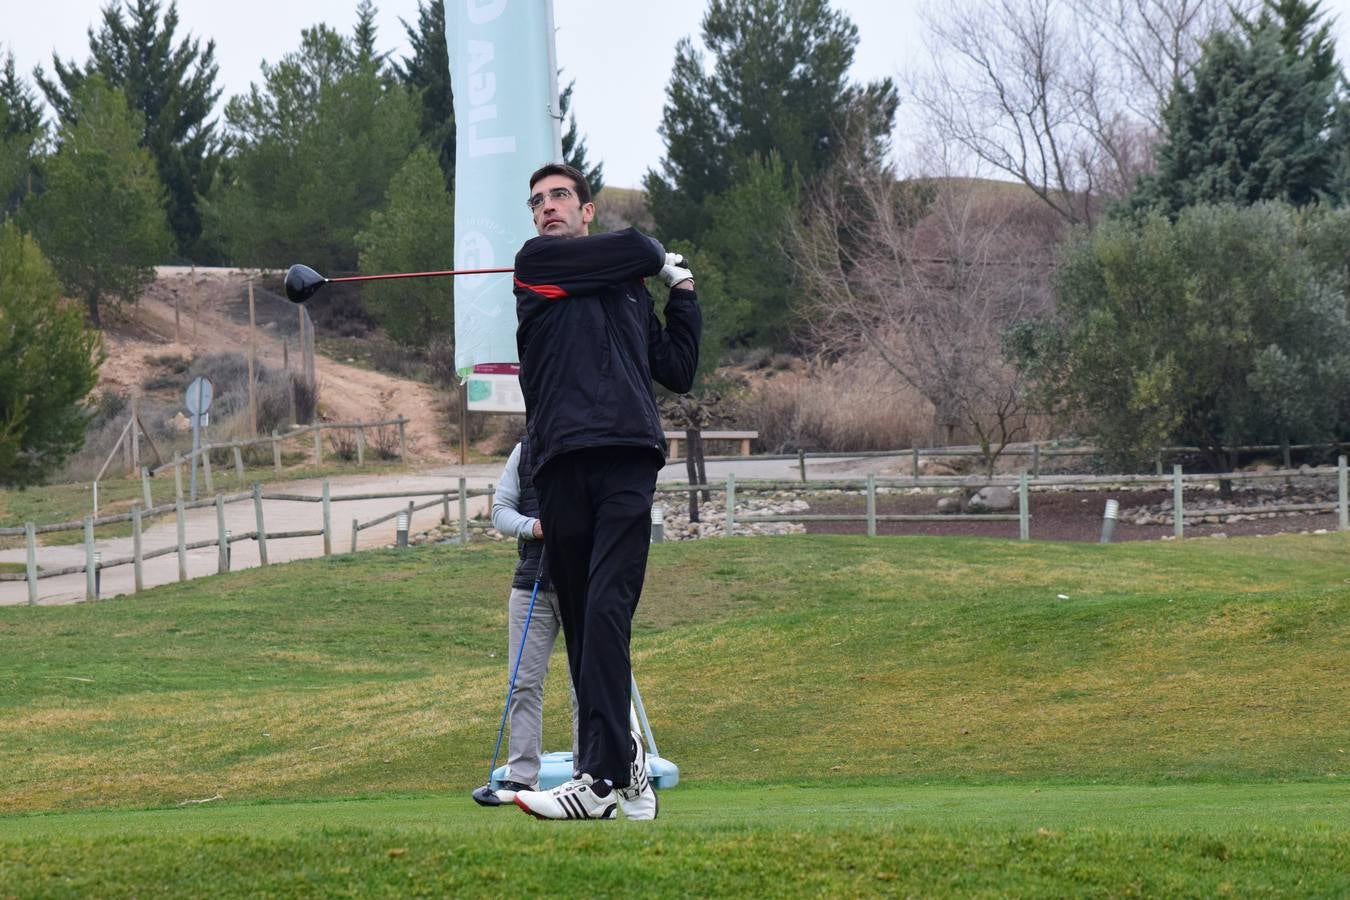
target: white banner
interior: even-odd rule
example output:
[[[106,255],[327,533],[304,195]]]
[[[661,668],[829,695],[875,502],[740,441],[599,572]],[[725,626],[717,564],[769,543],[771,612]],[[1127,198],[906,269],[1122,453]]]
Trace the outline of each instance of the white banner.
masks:
[[[454,268],[510,267],[521,244],[536,235],[526,203],[529,175],[543,164],[562,158],[551,0],[447,0],[447,24],[456,120],[455,237]],[[517,363],[515,307],[511,274],[458,277],[455,286],[455,365],[462,379],[470,377],[475,365]]]

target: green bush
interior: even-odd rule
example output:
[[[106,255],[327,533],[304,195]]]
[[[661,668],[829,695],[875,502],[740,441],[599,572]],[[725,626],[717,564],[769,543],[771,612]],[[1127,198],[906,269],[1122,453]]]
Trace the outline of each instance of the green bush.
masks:
[[[84,402],[96,383],[102,352],[98,333],[86,329],[80,309],[62,302],[56,274],[34,241],[11,222],[0,226],[0,484],[19,486],[37,483],[80,447],[89,415]]]

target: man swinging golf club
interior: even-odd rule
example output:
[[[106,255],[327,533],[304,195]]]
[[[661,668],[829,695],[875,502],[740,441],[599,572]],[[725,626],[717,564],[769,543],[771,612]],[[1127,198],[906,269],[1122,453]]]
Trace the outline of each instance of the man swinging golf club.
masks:
[[[649,542],[650,508],[657,475],[665,460],[664,438],[651,379],[678,393],[690,390],[697,366],[702,317],[686,261],[635,229],[588,236],[595,209],[584,175],[573,167],[550,163],[531,175],[528,205],[539,236],[526,242],[514,259],[520,372],[543,536],[558,603],[578,709],[578,744],[574,778],[549,791],[517,791],[514,803],[540,819],[610,819],[618,806],[628,818],[655,818],[658,802],[646,774],[645,752],[640,736],[629,730],[631,668],[629,650],[631,623],[644,579]],[[671,287],[663,327],[642,278],[658,275]]]

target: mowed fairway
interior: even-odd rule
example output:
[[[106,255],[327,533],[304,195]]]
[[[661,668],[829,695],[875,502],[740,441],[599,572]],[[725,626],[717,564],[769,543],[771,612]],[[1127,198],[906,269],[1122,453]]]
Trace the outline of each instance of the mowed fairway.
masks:
[[[680,765],[682,784],[664,794],[656,823],[540,823],[512,809],[480,810],[468,795],[486,776],[505,688],[505,588],[515,552],[506,546],[374,552],[244,572],[90,605],[0,609],[0,896],[361,896],[551,894],[1343,896],[1350,888],[1350,541],[1342,535],[1104,546],[949,539],[790,537],[655,546],[633,640],[635,669],[662,754]],[[566,748],[565,663],[560,649],[548,685],[546,749]]]

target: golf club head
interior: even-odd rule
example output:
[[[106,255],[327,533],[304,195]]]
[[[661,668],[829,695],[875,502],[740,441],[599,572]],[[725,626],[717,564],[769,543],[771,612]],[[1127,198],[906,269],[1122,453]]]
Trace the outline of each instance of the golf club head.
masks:
[[[308,300],[321,287],[327,283],[327,279],[308,266],[300,264],[295,264],[288,269],[285,279],[285,292],[287,297],[291,302],[299,304]]]
[[[503,802],[492,787],[490,782],[473,791],[472,796],[473,800],[481,806],[492,807],[503,805]]]

